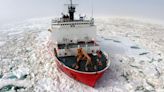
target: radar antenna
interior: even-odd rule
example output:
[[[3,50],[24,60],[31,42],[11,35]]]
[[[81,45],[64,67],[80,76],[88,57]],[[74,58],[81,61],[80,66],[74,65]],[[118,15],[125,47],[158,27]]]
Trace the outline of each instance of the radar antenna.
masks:
[[[77,11],[75,11],[77,4],[73,4],[73,2],[74,1],[70,0],[70,4],[66,4],[64,5],[68,6],[69,19],[70,21],[74,21],[74,13]]]

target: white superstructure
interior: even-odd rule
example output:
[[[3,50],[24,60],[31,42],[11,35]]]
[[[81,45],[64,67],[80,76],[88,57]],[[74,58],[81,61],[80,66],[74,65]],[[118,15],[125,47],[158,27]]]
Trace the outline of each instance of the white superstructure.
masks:
[[[95,39],[96,35],[96,26],[94,24],[94,20],[84,20],[74,21],[62,22],[58,22],[53,20],[52,22],[51,31],[52,29],[52,34],[53,42],[57,42],[59,44],[64,44],[66,39],[68,43],[76,43],[80,41],[86,41],[86,40],[90,41]]]
[[[67,56],[76,55],[77,49],[81,47],[82,48],[88,53],[93,53],[100,49],[98,45],[95,43],[96,33],[96,26],[94,24],[94,19],[92,18],[89,20],[87,20],[83,17],[79,17],[79,19],[75,20],[74,17],[75,9],[75,5],[72,4],[72,2],[71,0],[71,4],[68,5],[68,11],[69,15],[63,15],[61,18],[57,19],[53,19],[51,25],[50,31],[52,32],[52,40],[54,44],[54,47],[57,53],[55,53],[59,56]]]

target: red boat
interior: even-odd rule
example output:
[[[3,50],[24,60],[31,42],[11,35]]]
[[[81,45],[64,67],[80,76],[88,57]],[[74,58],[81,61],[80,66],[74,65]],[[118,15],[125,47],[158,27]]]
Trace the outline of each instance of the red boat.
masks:
[[[68,63],[66,63],[65,64],[63,60],[66,59],[68,60],[66,62],[69,61],[71,61],[71,62],[72,64],[69,64],[71,65],[73,64],[77,62],[76,61],[72,61],[71,60],[73,60],[74,57],[73,56],[71,57],[63,57],[61,58],[57,57],[56,60],[58,67],[64,72],[72,78],[73,78],[83,83],[92,87],[94,87],[96,83],[96,82],[100,77],[101,79],[101,77],[106,70],[107,70],[110,65],[110,62],[109,64],[108,59],[106,59],[103,61],[101,61],[105,64],[102,66],[98,66],[97,69],[93,69],[92,71],[92,68],[89,72],[89,70],[87,71],[83,70],[85,69],[83,68],[76,70],[71,67],[70,68]],[[105,58],[107,58],[107,56],[102,56]],[[83,65],[85,64],[80,64]]]
[[[51,52],[53,52],[53,55],[56,59],[57,66],[65,73],[72,78],[83,83],[92,87],[94,87],[98,79],[102,77],[103,73],[109,68],[110,64],[110,62],[108,58],[108,54],[102,51],[99,45],[100,44],[97,44],[95,40],[96,36],[96,27],[94,24],[94,20],[92,17],[91,20],[86,20],[85,17],[80,16],[78,20],[74,18],[75,8],[76,5],[72,3],[72,0],[70,0],[71,4],[68,4],[68,11],[69,15],[62,14],[64,15],[59,19],[52,20],[52,24],[50,29],[49,30],[52,34],[52,41],[53,45],[51,47]]]

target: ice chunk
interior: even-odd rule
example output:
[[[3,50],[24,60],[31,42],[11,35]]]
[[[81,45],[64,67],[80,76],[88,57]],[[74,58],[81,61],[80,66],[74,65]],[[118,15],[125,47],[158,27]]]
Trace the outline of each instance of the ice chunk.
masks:
[[[0,47],[4,45],[6,42],[4,41],[0,41]]]
[[[23,79],[26,78],[29,73],[29,69],[27,68],[19,68],[18,70],[14,71],[13,70],[13,74],[19,79]]]
[[[12,87],[18,87],[21,88],[19,87],[23,88],[27,88],[31,86],[30,81],[24,80],[19,80],[5,79],[0,79],[0,91],[1,92],[1,90],[11,90]],[[2,91],[2,92],[3,92],[4,91]]]

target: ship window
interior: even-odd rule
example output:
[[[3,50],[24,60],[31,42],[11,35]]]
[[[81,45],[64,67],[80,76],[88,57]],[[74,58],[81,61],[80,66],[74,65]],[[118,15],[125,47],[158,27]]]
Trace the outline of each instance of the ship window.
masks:
[[[76,26],[73,24],[69,26],[74,27]]]

